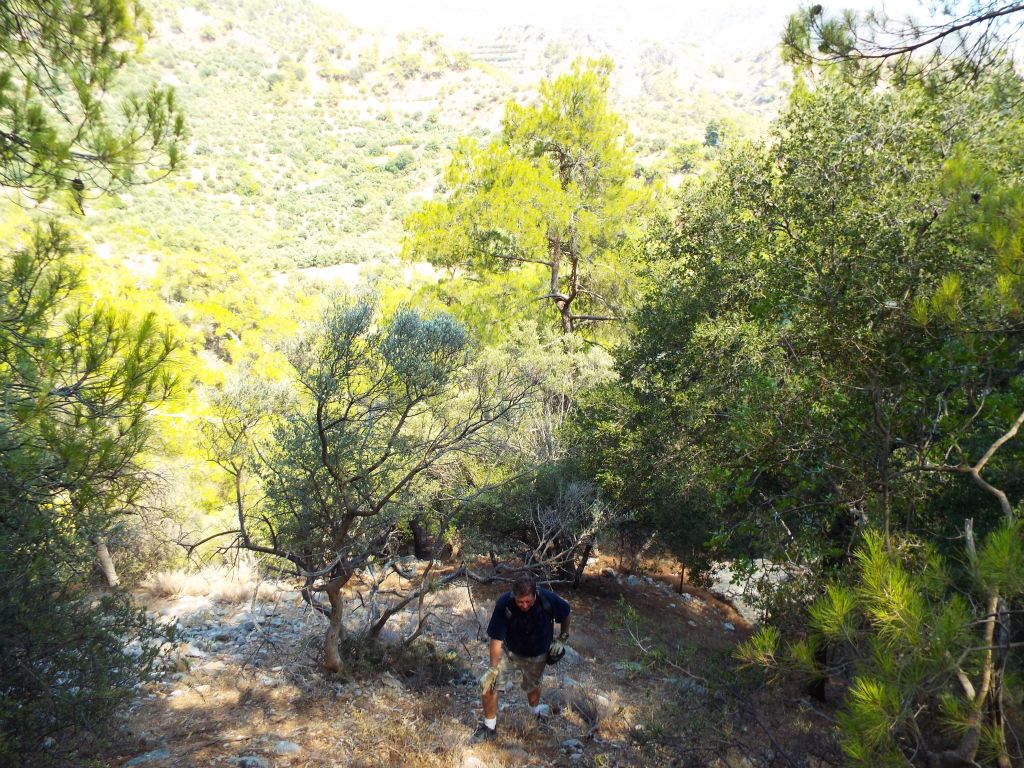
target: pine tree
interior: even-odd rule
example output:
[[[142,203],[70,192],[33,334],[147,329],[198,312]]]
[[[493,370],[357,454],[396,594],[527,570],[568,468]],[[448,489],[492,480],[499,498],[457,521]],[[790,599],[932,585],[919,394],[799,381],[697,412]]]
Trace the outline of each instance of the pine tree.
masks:
[[[112,91],[118,74],[126,67],[148,30],[148,19],[138,4],[129,0],[13,0],[0,4],[0,186],[21,190],[34,199],[44,199],[59,191],[80,212],[83,199],[162,176],[177,166],[185,125],[171,89],[154,87],[146,94],[113,95]]]
[[[445,198],[429,202],[408,219],[404,252],[407,257],[426,259],[439,266],[483,272],[532,269],[537,273],[543,299],[556,308],[562,332],[573,333],[590,324],[618,319],[625,275],[629,273],[627,244],[638,222],[649,209],[652,195],[634,175],[634,160],[627,148],[626,123],[607,105],[612,62],[604,60],[575,62],[569,73],[541,84],[538,102],[526,106],[511,102],[506,106],[501,135],[484,148],[465,141],[457,149],[444,179],[449,192]]]
[[[66,231],[54,223],[36,230],[21,247],[0,257],[0,547],[0,678],[5,682],[0,713],[0,764],[19,758],[25,765],[60,759],[60,750],[41,751],[45,738],[59,735],[64,748],[74,744],[65,738],[76,733],[99,734],[140,677],[152,669],[165,632],[158,631],[119,589],[95,597],[88,584],[97,545],[116,521],[138,504],[150,478],[138,459],[150,436],[148,413],[173,385],[165,367],[175,343],[148,315],[138,321],[113,308],[84,302],[79,273],[71,264],[75,247]]]
[[[149,413],[172,388],[167,365],[176,344],[150,313],[135,317],[84,294],[76,243],[66,227],[53,220],[0,245],[0,681],[0,765],[68,764],[78,743],[74,735],[100,736],[141,677],[152,670],[167,632],[156,627],[121,589],[96,594],[90,581],[96,555],[114,524],[139,506],[151,479],[141,459],[150,441]],[[147,95],[119,97],[113,91],[117,74],[128,64],[147,27],[139,6],[125,0],[14,0],[0,4],[0,186],[31,201],[57,197],[79,214],[87,197],[150,180],[176,167],[185,126],[170,89],[153,88]]]

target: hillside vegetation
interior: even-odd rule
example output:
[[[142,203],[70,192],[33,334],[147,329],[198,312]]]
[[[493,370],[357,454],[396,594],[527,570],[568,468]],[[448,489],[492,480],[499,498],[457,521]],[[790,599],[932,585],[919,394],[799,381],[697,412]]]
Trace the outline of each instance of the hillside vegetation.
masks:
[[[90,207],[90,229],[100,237],[125,241],[118,251],[161,248],[161,261],[198,251],[228,250],[249,265],[275,270],[395,259],[403,219],[419,201],[431,197],[458,138],[484,139],[497,127],[504,104],[510,98],[526,99],[538,80],[567,65],[580,50],[576,40],[551,39],[528,29],[464,50],[449,50],[430,32],[367,33],[345,22],[344,17],[309,4],[216,1],[192,4],[150,3],[156,30],[139,65],[122,79],[123,86],[154,80],[172,84],[189,115],[188,169],[162,185],[136,189],[131,196]],[[727,121],[739,131],[759,130],[768,111],[755,105],[760,100],[777,103],[777,67],[767,53],[757,56],[764,74],[729,97],[675,86],[680,73],[674,52],[653,44],[642,56],[641,71],[620,73],[623,80],[637,73],[644,84],[642,98],[618,99],[618,105],[633,120],[634,148],[649,173],[691,168],[699,162],[707,122]]]

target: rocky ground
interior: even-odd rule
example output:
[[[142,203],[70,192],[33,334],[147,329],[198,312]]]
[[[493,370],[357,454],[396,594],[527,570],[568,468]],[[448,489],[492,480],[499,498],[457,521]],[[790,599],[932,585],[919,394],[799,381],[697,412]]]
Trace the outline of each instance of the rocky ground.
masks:
[[[572,649],[561,664],[549,668],[543,699],[554,711],[550,720],[537,722],[517,687],[502,695],[498,740],[475,745],[470,738],[480,716],[477,677],[486,667],[485,628],[494,600],[508,585],[464,583],[433,595],[425,633],[407,649],[345,643],[343,674],[327,677],[320,668],[325,621],[284,584],[262,589],[258,600],[225,603],[200,594],[148,601],[151,612],[178,626],[176,671],[140,689],[117,739],[100,758],[108,766],[236,766],[240,768],[319,766],[441,766],[447,767],[705,765],[751,768],[760,765],[827,765],[832,752],[814,736],[827,714],[815,711],[795,693],[744,688],[732,670],[731,649],[750,629],[732,606],[701,590],[688,588],[681,594],[665,579],[622,575],[597,566],[578,590],[560,590],[574,607]],[[416,617],[411,612],[397,616],[388,627],[392,642],[408,634]],[[792,696],[782,707],[779,696]]]

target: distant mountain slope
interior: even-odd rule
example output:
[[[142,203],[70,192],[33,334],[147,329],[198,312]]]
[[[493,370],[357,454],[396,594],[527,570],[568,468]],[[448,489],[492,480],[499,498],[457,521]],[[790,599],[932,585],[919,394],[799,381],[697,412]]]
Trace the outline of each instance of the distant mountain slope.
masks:
[[[471,40],[463,51],[443,46],[441,31],[364,31],[349,24],[342,15],[312,3],[265,0],[150,0],[157,33],[145,46],[143,70],[128,75],[126,85],[154,77],[175,86],[188,114],[191,137],[187,168],[174,179],[141,189],[117,202],[99,203],[88,212],[95,231],[128,247],[141,237],[160,248],[159,258],[188,259],[188,252],[225,250],[275,269],[394,258],[403,219],[419,199],[432,195],[453,143],[465,134],[483,138],[498,125],[507,98],[527,98],[538,80],[559,70],[576,56],[609,54],[621,64],[615,76],[620,111],[631,120],[639,155],[649,171],[668,167],[674,145],[703,140],[707,121],[723,119],[742,132],[756,132],[771,115],[779,99],[781,72],[776,56],[765,53],[708,63],[694,46],[605,41],[580,32],[553,32],[534,26],[502,29],[493,38]]]

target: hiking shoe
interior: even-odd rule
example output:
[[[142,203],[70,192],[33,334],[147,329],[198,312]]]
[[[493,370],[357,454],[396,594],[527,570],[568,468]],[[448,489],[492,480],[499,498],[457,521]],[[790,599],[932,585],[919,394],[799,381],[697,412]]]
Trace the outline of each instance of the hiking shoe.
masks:
[[[472,743],[476,743],[488,741],[493,741],[496,737],[496,728],[492,729],[481,722],[478,725],[470,740]]]
[[[534,714],[538,722],[546,722],[552,714],[549,706],[545,704],[540,704]]]

